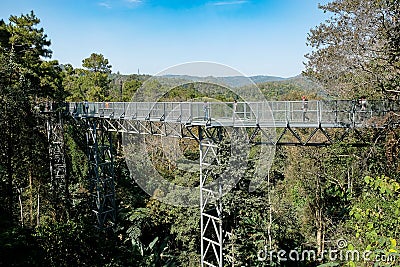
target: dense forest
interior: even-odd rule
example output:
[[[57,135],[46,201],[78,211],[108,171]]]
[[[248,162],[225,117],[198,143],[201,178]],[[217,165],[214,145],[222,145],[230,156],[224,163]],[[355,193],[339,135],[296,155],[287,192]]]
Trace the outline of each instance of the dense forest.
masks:
[[[50,175],[49,145],[46,130],[46,117],[43,113],[45,103],[62,103],[66,101],[128,101],[151,75],[123,75],[112,72],[111,62],[103,55],[95,52],[83,59],[81,69],[52,59],[51,42],[44,29],[38,27],[40,19],[32,13],[0,19],[0,266],[200,266],[200,207],[176,207],[168,205],[145,193],[135,182],[130,173],[122,152],[120,135],[114,133],[115,175],[115,186],[118,209],[116,226],[106,230],[96,228],[87,185],[88,163],[84,138],[73,123],[64,123],[65,158],[67,165],[67,176],[64,190],[55,195]],[[360,137],[350,135],[345,142],[325,147],[277,147],[273,164],[262,185],[252,193],[248,189],[257,156],[257,149],[251,150],[246,170],[236,174],[243,178],[222,200],[226,225],[230,227],[232,235],[225,243],[225,266],[400,266],[400,195],[398,114],[392,113],[383,118],[386,127],[377,132],[371,129],[360,132],[368,142],[367,147],[348,146],[347,142]],[[330,14],[330,18],[311,30],[306,43],[313,49],[306,57],[305,69],[301,76],[287,80],[259,83],[258,87],[268,100],[299,100],[303,94],[312,99],[357,99],[364,95],[370,99],[386,99],[397,100],[400,92],[400,0],[335,0],[319,7],[322,11]],[[177,184],[192,185],[198,183],[199,172],[185,173],[156,148],[161,145],[154,138],[148,138],[149,152],[161,176]],[[222,94],[214,88],[201,91],[191,84],[173,89],[164,96],[165,101],[215,98],[221,101],[233,101],[236,95],[229,93]],[[284,260],[278,256],[268,258],[267,251],[315,251],[316,258],[296,259]],[[178,145],[187,159],[198,161],[197,144],[183,141]],[[353,259],[339,254],[338,249],[359,253],[369,258]],[[152,86],[163,87],[162,83],[153,82]]]

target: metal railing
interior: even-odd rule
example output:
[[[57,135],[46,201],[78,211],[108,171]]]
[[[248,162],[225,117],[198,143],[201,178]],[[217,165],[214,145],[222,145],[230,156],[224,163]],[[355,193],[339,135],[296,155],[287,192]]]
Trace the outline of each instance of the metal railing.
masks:
[[[265,125],[269,126],[278,125],[319,125],[329,127],[335,127],[356,126],[362,124],[375,117],[383,117],[387,112],[400,110],[398,102],[388,101],[369,101],[366,107],[362,107],[356,100],[347,100],[317,101],[312,101],[307,101],[307,105],[302,101],[280,101],[258,102],[210,102],[206,103],[202,102],[87,102],[68,102],[68,110],[71,115],[85,117],[101,117],[115,119],[128,119],[190,123],[206,121],[213,123],[219,123],[223,125]]]

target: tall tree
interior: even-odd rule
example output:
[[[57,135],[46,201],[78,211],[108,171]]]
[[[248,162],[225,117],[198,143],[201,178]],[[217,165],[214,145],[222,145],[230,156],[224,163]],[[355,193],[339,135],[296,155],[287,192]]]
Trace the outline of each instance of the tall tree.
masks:
[[[69,101],[81,101],[85,99],[92,101],[104,101],[109,100],[110,82],[111,65],[109,65],[108,60],[101,54],[92,53],[90,57],[82,60],[82,66],[86,69],[73,69],[71,65],[65,65],[65,74],[64,85],[69,95],[67,99]]]
[[[82,66],[90,71],[94,72],[107,73],[111,73],[111,67],[112,67],[109,63],[108,59],[104,58],[103,54],[92,53],[89,58],[84,59],[82,62]]]
[[[319,8],[332,14],[330,18],[310,31],[307,44],[314,48],[314,51],[306,55],[307,60],[305,74],[315,79],[327,87],[331,94],[344,97],[352,97],[365,95],[400,94],[400,88],[400,6],[400,0],[335,0]]]
[[[2,137],[0,141],[0,168],[5,170],[1,175],[0,179],[5,185],[6,193],[0,195],[6,196],[7,207],[8,213],[13,214],[16,204],[15,193],[19,192],[20,197],[24,188],[31,182],[38,184],[46,177],[47,163],[46,138],[42,131],[37,127],[37,123],[43,123],[35,112],[36,101],[40,98],[47,98],[54,99],[55,96],[62,97],[60,69],[57,61],[44,61],[51,56],[50,43],[43,29],[37,27],[40,21],[32,11],[30,14],[18,16],[10,16],[8,24],[0,20],[0,127],[2,131]],[[23,210],[21,201],[19,201],[20,210]],[[23,215],[21,211],[21,223],[23,220]]]

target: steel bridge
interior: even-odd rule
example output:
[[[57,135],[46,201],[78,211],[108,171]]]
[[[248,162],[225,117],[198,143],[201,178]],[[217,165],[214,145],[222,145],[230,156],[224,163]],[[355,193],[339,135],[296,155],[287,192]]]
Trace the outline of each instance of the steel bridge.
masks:
[[[362,128],[383,129],[386,124],[381,120],[388,114],[399,110],[398,102],[382,101],[369,101],[367,106],[361,106],[358,101],[346,100],[329,101],[293,101],[250,102],[74,102],[66,103],[66,115],[85,127],[89,168],[90,191],[94,201],[93,210],[100,228],[114,227],[116,217],[116,207],[115,200],[112,132],[182,138],[189,138],[197,141],[199,145],[201,236],[201,266],[223,266],[224,256],[223,243],[228,233],[223,231],[222,201],[223,185],[210,186],[209,181],[213,179],[208,171],[210,165],[218,164],[218,149],[220,142],[227,136],[223,129],[245,129],[249,134],[248,142],[257,145],[285,145],[314,146],[329,145],[342,140],[352,131],[359,134]],[[60,144],[62,140],[62,120],[55,122],[49,118],[48,123],[50,150],[55,166],[51,167],[52,174],[55,178],[55,187],[62,183],[59,178],[65,177],[65,167],[59,167],[60,163],[65,163]],[[276,136],[268,135],[268,129],[276,131]],[[304,129],[308,132],[306,135],[298,133]],[[342,134],[329,134],[331,130]],[[260,142],[260,134],[266,141]]]
[[[68,110],[71,115],[77,117],[132,120],[143,121],[158,121],[173,123],[179,123],[187,125],[205,125],[211,127],[246,127],[253,128],[257,126],[271,128],[281,128],[289,125],[293,128],[310,128],[314,127],[333,128],[365,127],[364,121],[377,117],[381,117],[391,111],[396,111],[400,108],[398,102],[388,101],[369,101],[368,106],[363,108],[355,100],[334,100],[330,101],[307,101],[307,110],[305,110],[303,101],[279,101],[257,102],[145,102],[89,102],[85,108],[85,102],[68,102]]]

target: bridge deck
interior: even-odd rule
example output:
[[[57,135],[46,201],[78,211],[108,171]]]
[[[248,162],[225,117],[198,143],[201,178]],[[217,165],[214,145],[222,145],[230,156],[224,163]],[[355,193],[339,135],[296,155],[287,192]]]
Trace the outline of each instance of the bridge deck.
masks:
[[[345,100],[336,100],[334,101],[308,101],[308,108],[304,110],[302,101],[292,101],[246,102],[210,102],[206,104],[202,102],[87,102],[68,102],[68,111],[72,116],[86,118],[105,118],[115,120],[131,120],[176,123],[191,125],[223,126],[246,127],[250,128],[258,126],[268,128],[281,128],[289,126],[293,128],[314,128],[318,127],[329,128],[370,127],[377,127],[375,121],[391,111],[399,111],[399,106],[396,102],[380,101],[370,101],[364,110],[357,101]]]

